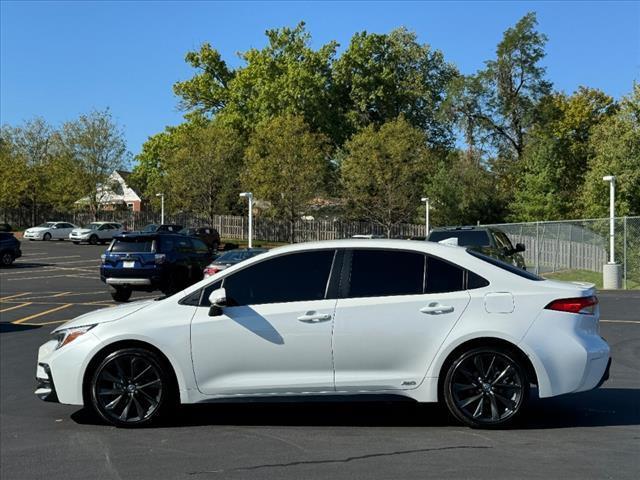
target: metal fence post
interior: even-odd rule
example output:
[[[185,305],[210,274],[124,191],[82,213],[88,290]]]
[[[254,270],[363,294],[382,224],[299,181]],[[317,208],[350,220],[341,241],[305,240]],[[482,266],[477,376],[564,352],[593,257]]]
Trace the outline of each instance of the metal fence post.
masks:
[[[538,276],[540,272],[539,269],[539,255],[540,249],[539,228],[539,222],[536,222],[536,244],[535,261],[535,265],[536,273]]]
[[[624,285],[623,289],[627,290],[627,216],[623,216],[623,265]]]

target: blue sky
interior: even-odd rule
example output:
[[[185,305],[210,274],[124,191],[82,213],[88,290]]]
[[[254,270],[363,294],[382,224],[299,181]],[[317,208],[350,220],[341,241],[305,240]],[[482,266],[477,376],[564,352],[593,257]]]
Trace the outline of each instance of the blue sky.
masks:
[[[420,41],[443,51],[447,60],[456,64],[463,73],[471,73],[482,67],[485,60],[492,58],[503,31],[530,10],[538,13],[539,29],[549,36],[546,59],[547,75],[557,89],[570,93],[581,85],[599,88],[617,98],[629,92],[634,81],[640,81],[640,2],[243,2],[3,2],[0,7],[0,119],[2,123],[16,124],[39,115],[55,125],[93,109],[109,107],[117,120],[125,129],[129,150],[135,155],[147,137],[181,121],[182,116],[172,91],[173,82],[191,77],[192,71],[184,62],[184,54],[208,40],[233,67],[240,64],[236,52],[265,45],[264,29],[306,22],[316,47],[335,39],[345,48],[355,31],[385,32],[402,25],[417,33]]]

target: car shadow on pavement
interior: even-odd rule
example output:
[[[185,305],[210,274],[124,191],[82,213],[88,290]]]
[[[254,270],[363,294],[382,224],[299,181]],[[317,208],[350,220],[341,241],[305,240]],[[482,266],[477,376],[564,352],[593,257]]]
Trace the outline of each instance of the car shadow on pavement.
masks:
[[[49,263],[38,263],[24,262],[16,261],[10,265],[2,267],[2,271],[20,270],[23,269],[35,268],[52,266],[55,264]]]
[[[446,410],[438,404],[420,404],[407,400],[372,402],[347,402],[337,399],[333,401],[307,401],[295,403],[252,402],[248,403],[213,403],[182,406],[171,418],[162,423],[159,427],[177,427],[226,425],[299,426],[334,426],[379,427],[399,426],[414,427],[457,425]],[[610,388],[549,399],[532,400],[528,413],[510,428],[521,429],[546,429],[626,425],[640,425],[640,389]],[[98,418],[85,408],[71,415],[72,420],[80,424],[101,424]]]
[[[15,324],[6,322],[2,322],[0,325],[0,333],[8,333],[25,331],[34,329],[41,328],[40,326],[36,325],[29,325]]]

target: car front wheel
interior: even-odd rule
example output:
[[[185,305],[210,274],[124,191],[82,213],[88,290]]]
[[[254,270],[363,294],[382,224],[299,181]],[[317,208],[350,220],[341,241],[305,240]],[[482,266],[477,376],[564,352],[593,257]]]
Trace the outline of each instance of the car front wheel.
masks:
[[[452,362],[446,372],[443,388],[443,394],[446,406],[455,418],[465,424],[477,428],[485,428],[500,427],[513,421],[523,410],[529,394],[529,383],[525,369],[516,355],[509,351],[495,348],[475,348],[462,354]]]
[[[0,256],[0,263],[4,266],[9,266],[13,263],[14,259],[13,253],[9,252],[3,252]]]
[[[97,245],[98,243],[98,236],[94,234],[95,235],[91,235],[89,239],[89,244],[93,245]]]
[[[155,421],[170,408],[173,401],[172,385],[164,363],[154,352],[141,348],[125,348],[107,355],[95,369],[90,384],[90,399],[92,407],[102,419],[111,424],[120,427],[131,427],[147,425]]]
[[[43,236],[43,240],[46,241],[52,240],[51,239],[52,237],[50,233],[45,233]]]

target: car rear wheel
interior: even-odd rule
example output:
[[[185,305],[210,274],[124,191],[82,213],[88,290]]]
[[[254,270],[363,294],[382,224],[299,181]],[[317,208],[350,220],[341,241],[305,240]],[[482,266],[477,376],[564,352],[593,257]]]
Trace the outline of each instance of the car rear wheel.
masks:
[[[98,243],[98,236],[94,234],[95,235],[91,235],[89,239],[89,243],[92,245],[97,245]]]
[[[0,256],[0,264],[4,266],[10,266],[13,262],[15,260],[14,255],[10,252],[3,252]]]
[[[175,397],[171,380],[163,361],[154,352],[141,348],[125,348],[107,355],[96,368],[90,383],[90,393],[91,405],[100,417],[110,424],[120,427],[131,427],[147,425],[157,420],[171,407]]]
[[[454,417],[463,423],[472,427],[481,428],[501,427],[511,422],[523,411],[529,394],[529,383],[525,369],[518,357],[510,351],[490,347],[486,348],[476,348],[463,353],[451,363],[446,373],[443,388],[443,394],[446,406]]]
[[[50,233],[45,233],[43,236],[43,240],[46,241],[52,240],[51,239],[52,237]]]
[[[116,287],[115,290],[111,290],[111,295],[113,299],[114,300],[118,302],[125,302],[129,300],[132,294],[132,290],[130,288],[122,287]]]

